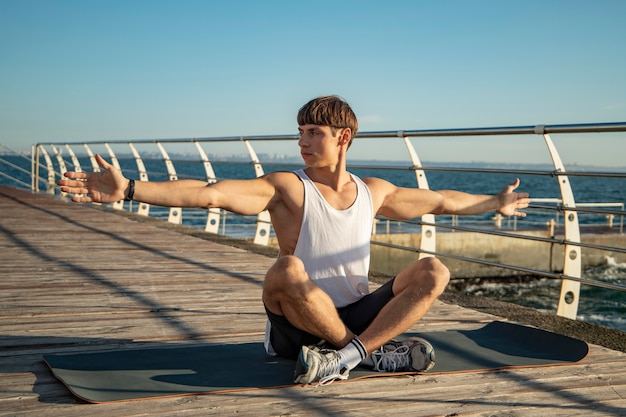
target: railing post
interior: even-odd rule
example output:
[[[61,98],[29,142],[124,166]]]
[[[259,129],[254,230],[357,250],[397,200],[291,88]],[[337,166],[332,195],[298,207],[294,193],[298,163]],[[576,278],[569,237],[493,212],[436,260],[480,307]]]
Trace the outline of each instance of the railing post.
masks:
[[[87,143],[84,143],[83,145],[86,151],[90,161],[92,167],[92,171],[95,172],[100,172],[100,167],[97,162],[94,154]]]
[[[50,157],[46,150],[42,145],[41,150],[43,155],[46,162],[47,169],[48,173],[47,178],[48,178],[47,185],[46,194],[55,194],[55,175],[54,166]],[[68,195],[65,193],[61,193],[62,196]]]
[[[556,148],[549,135],[544,133],[542,126],[537,126],[535,132],[543,135],[554,165],[560,189],[563,207],[564,207],[564,226],[565,240],[569,242],[576,242],[580,243],[580,232],[577,211],[567,210],[567,208],[576,208],[575,200],[568,176],[564,174],[565,170],[564,166]],[[579,302],[580,288],[580,282],[563,279],[557,311],[557,315],[566,317],[572,319],[576,319]],[[564,247],[564,265],[563,274],[579,278],[581,277],[581,247],[573,244],[566,244]]]
[[[74,167],[74,171],[78,172],[82,172],[82,169],[79,161],[69,144],[65,144],[65,146],[69,154],[71,160]]]
[[[39,171],[40,145],[31,145],[31,191],[35,192],[39,192],[39,187],[38,183],[39,175]]]
[[[52,149],[59,166],[59,173],[61,177],[67,170],[65,163],[65,162],[61,154],[61,153],[54,144],[50,144],[51,148]]]
[[[113,150],[109,144],[110,143],[106,143],[104,144],[109,154],[111,160],[111,164],[117,168],[117,169],[121,170],[121,168],[118,160]],[[112,204],[112,208],[118,210],[123,210],[124,208],[124,201],[122,200],[118,200],[120,201],[117,201]]]
[[[263,245],[267,246],[269,242],[271,222],[271,219],[268,211],[263,211],[257,215],[257,227],[254,240],[255,244]],[[261,177],[264,173],[261,163],[260,163],[256,154],[250,143],[246,140],[242,139],[249,152],[255,171],[256,177]]]
[[[415,173],[417,184],[420,189],[429,189],[426,175],[420,160],[409,138],[403,135],[403,139],[410,157]],[[421,234],[420,249],[431,252],[436,252],[436,227],[429,225],[422,225]],[[422,216],[422,220],[427,223],[434,224],[435,222],[435,216],[432,214],[426,214]],[[420,259],[434,255],[428,253],[420,252],[418,258]]]
[[[170,181],[174,181],[178,180],[175,168],[167,152],[160,142],[156,142],[156,144],[162,154],[164,163],[165,163],[169,178]],[[182,224],[182,207],[171,207],[169,211],[168,222],[176,224]]]
[[[194,143],[203,162],[204,167],[206,175],[207,181],[210,184],[217,182],[216,176],[212,166],[205,151],[201,146],[199,142],[194,140]],[[220,222],[221,210],[217,208],[212,208],[208,210],[206,226],[205,227],[205,231],[211,233],[217,234],[219,231]]]
[[[133,144],[129,142],[128,144],[134,156],[136,164],[138,169],[139,179],[141,181],[148,181],[148,176],[147,171],[143,162],[140,155]],[[137,214],[144,216],[149,216],[150,205],[146,203],[140,202],[138,204]],[[132,211],[132,208],[129,210]]]

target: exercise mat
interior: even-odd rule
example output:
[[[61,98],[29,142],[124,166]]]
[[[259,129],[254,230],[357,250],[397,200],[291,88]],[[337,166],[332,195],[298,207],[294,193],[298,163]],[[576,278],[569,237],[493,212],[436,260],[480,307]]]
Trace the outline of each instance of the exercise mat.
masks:
[[[94,403],[137,400],[162,397],[281,387],[292,385],[295,362],[266,355],[261,341],[252,343],[198,345],[120,350],[90,353],[45,355],[44,359],[56,377],[78,398]],[[477,330],[461,330],[434,332],[406,333],[401,338],[419,336],[431,341],[436,353],[436,365],[428,374],[481,371],[520,367],[572,364],[581,360],[589,353],[586,342],[550,332],[517,324],[494,321]],[[393,376],[406,373],[378,373],[359,367],[350,372],[350,380],[368,377]]]

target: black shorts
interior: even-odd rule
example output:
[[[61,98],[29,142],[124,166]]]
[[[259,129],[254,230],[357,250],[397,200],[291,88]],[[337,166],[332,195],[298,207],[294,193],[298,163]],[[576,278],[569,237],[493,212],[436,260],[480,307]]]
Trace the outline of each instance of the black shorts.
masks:
[[[346,325],[354,334],[358,335],[364,331],[393,296],[392,286],[394,280],[392,279],[373,292],[366,295],[352,304],[337,309],[339,316]],[[271,324],[270,341],[274,350],[279,356],[291,359],[296,359],[300,351],[302,346],[318,344],[321,340],[320,338],[297,328],[288,321],[285,316],[277,315],[268,310],[266,306],[266,312]]]

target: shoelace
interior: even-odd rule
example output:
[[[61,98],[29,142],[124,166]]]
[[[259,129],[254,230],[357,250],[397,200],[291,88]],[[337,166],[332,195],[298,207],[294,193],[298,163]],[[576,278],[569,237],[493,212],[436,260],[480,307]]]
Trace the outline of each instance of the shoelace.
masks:
[[[386,351],[384,346],[379,349],[380,353],[371,355],[374,363],[374,369],[377,371],[384,371],[393,372],[400,369],[408,368],[410,359],[408,354],[410,347],[405,345],[401,345],[392,350]]]
[[[328,375],[319,379],[318,386],[327,385],[338,379],[347,379],[347,375],[341,373],[339,357],[334,355],[329,360],[324,362],[320,364],[320,368],[318,370],[318,375]]]

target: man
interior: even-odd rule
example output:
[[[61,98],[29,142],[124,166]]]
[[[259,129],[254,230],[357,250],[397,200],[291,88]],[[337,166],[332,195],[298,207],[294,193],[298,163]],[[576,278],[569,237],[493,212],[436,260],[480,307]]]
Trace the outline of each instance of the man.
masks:
[[[379,215],[399,220],[415,218],[427,213],[465,215],[496,211],[504,215],[525,216],[520,210],[529,205],[528,193],[515,193],[519,179],[495,196],[475,195],[450,190],[436,191],[398,187],[382,179],[356,177],[346,170],[346,153],[358,129],[357,119],[349,105],[338,96],[324,96],[312,100],[301,108],[297,118],[300,136],[298,143],[306,168],[295,172],[275,172],[252,180],[224,180],[213,184],[192,180],[160,182],[131,182],[98,155],[97,162],[105,171],[98,173],[67,172],[66,179],[58,182],[63,192],[86,195],[71,198],[77,202],[112,202],[127,198],[160,206],[219,208],[243,215],[252,215],[268,209],[279,244],[280,256],[264,278],[263,299],[268,317],[265,345],[268,353],[296,359],[295,383],[329,383],[337,379],[346,379],[350,370],[362,363],[381,371],[407,370],[426,371],[434,365],[434,351],[428,342],[417,337],[399,343],[392,339],[408,329],[424,316],[449,282],[449,270],[433,256],[419,260],[371,294],[368,287],[369,242],[374,216]]]

